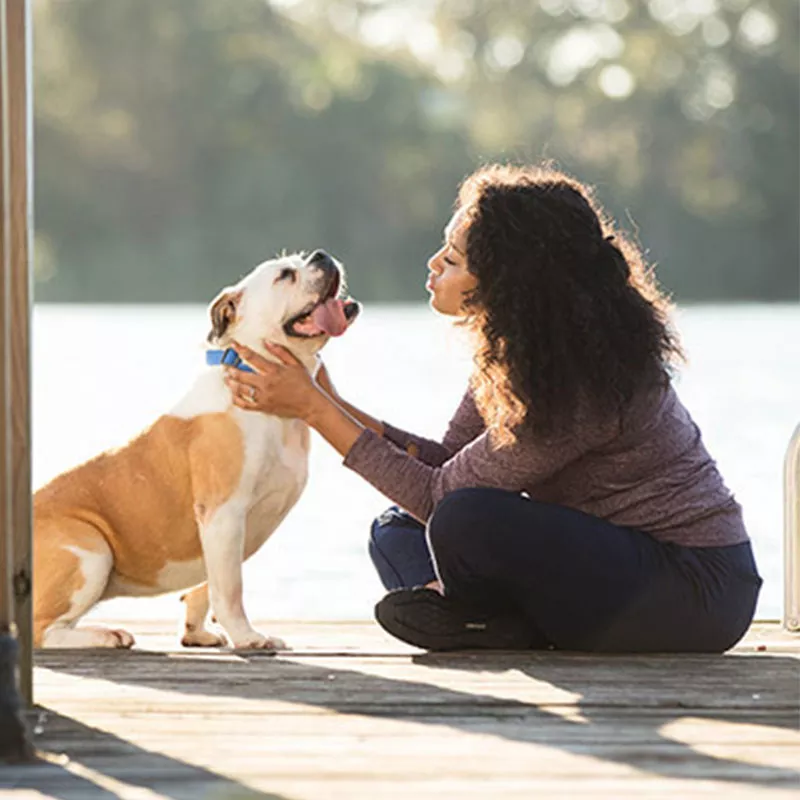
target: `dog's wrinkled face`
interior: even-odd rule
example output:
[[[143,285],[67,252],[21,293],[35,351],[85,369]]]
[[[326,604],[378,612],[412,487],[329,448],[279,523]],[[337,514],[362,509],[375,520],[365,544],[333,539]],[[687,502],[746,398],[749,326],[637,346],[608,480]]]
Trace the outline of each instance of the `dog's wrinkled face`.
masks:
[[[297,253],[262,263],[236,285],[223,290],[210,304],[209,313],[212,325],[207,341],[223,347],[235,340],[263,353],[263,340],[284,345],[299,357],[314,355],[330,337],[342,335],[361,310],[358,302],[339,296],[345,279],[342,266],[323,250],[317,250],[307,257]]]

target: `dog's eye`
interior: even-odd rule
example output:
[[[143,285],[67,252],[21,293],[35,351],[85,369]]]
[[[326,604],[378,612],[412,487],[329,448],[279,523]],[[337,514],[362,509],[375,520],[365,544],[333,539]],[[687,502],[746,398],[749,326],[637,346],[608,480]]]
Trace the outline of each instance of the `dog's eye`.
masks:
[[[287,279],[293,282],[296,278],[296,271],[291,268],[283,268],[276,279],[276,283]]]

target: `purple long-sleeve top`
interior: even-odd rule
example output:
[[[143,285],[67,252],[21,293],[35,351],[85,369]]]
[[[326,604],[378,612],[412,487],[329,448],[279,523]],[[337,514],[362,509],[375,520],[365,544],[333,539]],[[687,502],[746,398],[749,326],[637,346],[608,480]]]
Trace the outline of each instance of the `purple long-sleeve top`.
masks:
[[[535,500],[564,505],[605,519],[615,524],[644,531],[660,540],[688,546],[725,546],[748,541],[739,504],[725,485],[715,464],[703,445],[699,429],[679,399],[671,383],[638,397],[620,420],[599,424],[580,419],[570,434],[544,440],[523,429],[513,445],[496,450],[468,389],[440,442],[425,439],[385,424],[383,437],[366,428],[343,460],[345,465],[367,479],[377,489],[421,520],[426,522],[443,496],[459,488],[490,487],[525,493]]]

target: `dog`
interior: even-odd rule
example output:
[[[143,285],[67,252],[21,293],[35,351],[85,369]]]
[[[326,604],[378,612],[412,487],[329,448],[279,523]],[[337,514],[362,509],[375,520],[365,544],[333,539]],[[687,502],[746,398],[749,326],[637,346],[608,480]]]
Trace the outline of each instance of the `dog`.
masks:
[[[283,649],[285,643],[254,630],[244,610],[242,592],[242,563],[262,546],[298,500],[308,476],[309,429],[304,422],[244,410],[233,405],[231,393],[224,381],[224,363],[246,369],[229,345],[236,340],[270,359],[263,341],[284,345],[315,375],[319,351],[331,336],[341,335],[358,315],[360,304],[339,294],[345,277],[341,265],[321,249],[308,256],[292,254],[264,262],[234,286],[224,289],[209,305],[211,328],[207,364],[191,388],[172,410],[122,448],[106,452],[55,478],[34,494],[34,644],[38,647],[131,647],[135,641],[128,631],[75,625],[100,600],[122,596],[148,596],[187,589],[185,627],[181,643],[186,646],[226,646],[250,649]],[[228,639],[206,628],[209,606]]]

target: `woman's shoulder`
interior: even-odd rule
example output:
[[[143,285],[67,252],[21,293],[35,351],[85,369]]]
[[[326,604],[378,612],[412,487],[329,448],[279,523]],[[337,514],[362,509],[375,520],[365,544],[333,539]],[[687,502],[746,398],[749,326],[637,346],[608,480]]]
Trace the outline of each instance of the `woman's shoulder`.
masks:
[[[662,382],[649,386],[636,395],[629,405],[623,417],[620,433],[636,436],[651,436],[663,432],[667,435],[674,435],[676,430],[681,429],[696,431],[696,426],[681,399],[671,379],[666,379]]]

